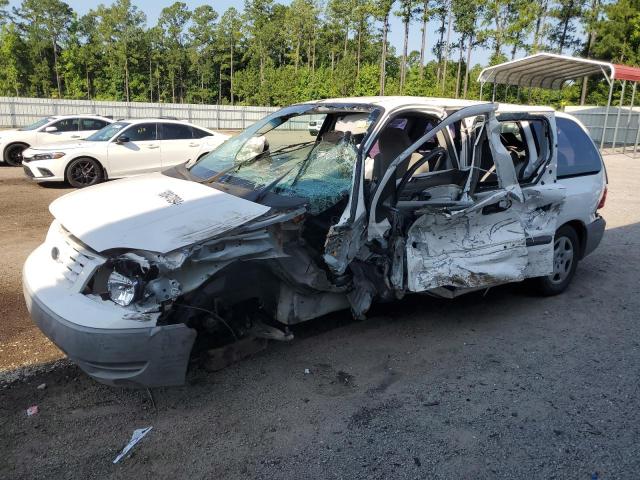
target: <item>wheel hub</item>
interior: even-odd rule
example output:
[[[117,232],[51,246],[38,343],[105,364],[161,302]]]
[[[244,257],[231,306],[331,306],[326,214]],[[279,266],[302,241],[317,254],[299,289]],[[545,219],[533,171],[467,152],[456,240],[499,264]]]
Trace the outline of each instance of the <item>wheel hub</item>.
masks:
[[[572,243],[569,238],[563,236],[556,239],[554,245],[554,257],[553,262],[554,268],[551,277],[551,281],[554,283],[562,283],[568,276],[572,267],[574,259],[574,251]]]

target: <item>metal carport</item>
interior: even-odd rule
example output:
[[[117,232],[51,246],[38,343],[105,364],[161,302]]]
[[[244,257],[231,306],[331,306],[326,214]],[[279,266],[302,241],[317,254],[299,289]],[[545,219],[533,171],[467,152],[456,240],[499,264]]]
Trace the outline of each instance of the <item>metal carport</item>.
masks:
[[[637,86],[640,81],[640,68],[621,65],[601,61],[548,53],[540,53],[488,67],[481,71],[478,80],[481,86],[480,91],[480,98],[482,98],[485,83],[493,83],[492,99],[495,101],[496,85],[501,84],[527,88],[560,89],[568,82],[594,75],[602,75],[610,85],[600,143],[600,149],[604,147],[609,117],[609,113],[616,82],[621,83],[621,93],[614,128],[612,147],[615,151],[627,82],[633,83],[631,99],[627,116],[627,130],[631,123],[635,100]],[[640,113],[638,119],[638,125],[633,148],[634,156],[638,149],[638,144],[640,140]],[[623,154],[626,148],[626,132],[623,147]]]

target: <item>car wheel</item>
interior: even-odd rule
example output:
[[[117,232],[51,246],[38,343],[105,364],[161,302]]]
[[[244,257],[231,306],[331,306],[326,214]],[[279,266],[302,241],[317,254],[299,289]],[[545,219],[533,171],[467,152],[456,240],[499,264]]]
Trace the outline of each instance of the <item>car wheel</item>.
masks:
[[[105,179],[101,165],[94,158],[76,158],[68,165],[66,173],[66,180],[73,188],[82,188],[100,183]]]
[[[553,273],[547,276],[537,278],[538,288],[542,294],[547,296],[556,295],[564,292],[570,283],[576,271],[579,255],[579,244],[578,237],[574,229],[569,226],[562,226],[556,233],[554,239],[553,268]]]
[[[20,166],[22,163],[22,153],[29,145],[18,143],[20,144],[12,144],[7,147],[4,152],[3,159],[5,163],[11,166]]]

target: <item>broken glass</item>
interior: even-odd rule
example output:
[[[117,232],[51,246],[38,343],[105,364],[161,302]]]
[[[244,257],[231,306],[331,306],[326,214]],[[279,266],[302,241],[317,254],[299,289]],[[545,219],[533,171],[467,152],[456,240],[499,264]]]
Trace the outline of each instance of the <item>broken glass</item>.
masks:
[[[318,214],[336,204],[349,193],[351,186],[353,169],[357,158],[357,149],[353,142],[345,139],[340,141],[337,145],[323,141],[319,142],[299,168],[291,170],[278,184],[274,191],[278,194],[305,198],[309,199],[308,210],[310,214]]]

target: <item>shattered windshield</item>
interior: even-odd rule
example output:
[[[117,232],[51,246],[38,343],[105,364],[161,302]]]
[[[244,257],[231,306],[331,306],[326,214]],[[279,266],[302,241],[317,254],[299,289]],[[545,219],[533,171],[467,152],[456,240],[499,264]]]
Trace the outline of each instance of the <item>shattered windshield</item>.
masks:
[[[255,192],[252,200],[258,202],[269,192],[279,195],[306,199],[309,213],[317,214],[331,207],[347,196],[351,188],[353,172],[356,163],[358,149],[375,117],[365,108],[354,109],[316,108],[311,104],[286,108],[261,121],[225,143],[190,168],[191,173],[207,182],[239,186]],[[310,122],[315,122],[317,130],[309,129]]]

